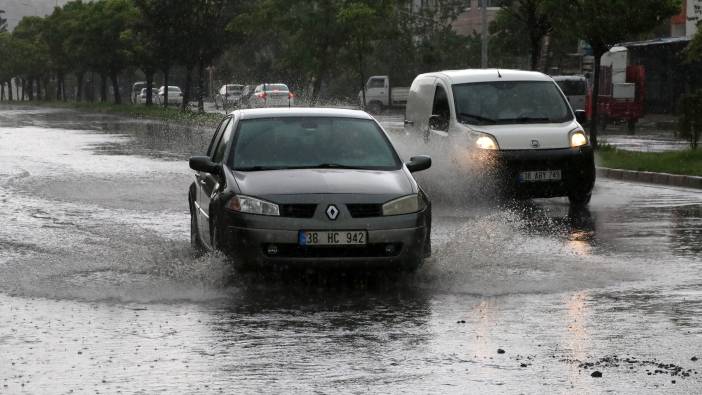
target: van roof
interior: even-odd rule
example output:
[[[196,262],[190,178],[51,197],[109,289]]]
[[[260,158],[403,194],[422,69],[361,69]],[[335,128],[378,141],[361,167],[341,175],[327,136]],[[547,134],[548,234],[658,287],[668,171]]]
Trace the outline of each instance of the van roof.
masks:
[[[417,77],[434,77],[443,79],[452,84],[458,84],[478,82],[507,81],[552,81],[551,77],[539,72],[519,70],[503,69],[496,69],[478,69],[448,70],[422,74]]]

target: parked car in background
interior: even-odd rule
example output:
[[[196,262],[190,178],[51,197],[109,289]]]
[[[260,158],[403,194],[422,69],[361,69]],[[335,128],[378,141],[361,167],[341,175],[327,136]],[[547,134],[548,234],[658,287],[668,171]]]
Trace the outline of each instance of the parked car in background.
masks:
[[[567,98],[573,110],[585,110],[588,91],[587,79],[581,75],[558,75],[556,76],[552,76],[553,80],[557,83]]]
[[[553,79],[541,73],[516,70],[479,69],[475,70],[455,70],[422,74],[416,77],[410,89],[404,124],[406,129],[436,147],[444,147],[446,155],[454,155],[456,160],[467,163],[480,174],[480,179],[498,187],[498,193],[510,198],[537,198],[567,196],[572,206],[582,206],[589,203],[596,178],[593,148],[581,123],[587,118],[584,110],[573,111]]]
[[[147,100],[147,88],[142,88],[136,100],[136,104],[146,104]],[[155,88],[152,88],[152,103],[155,104],[160,104],[159,90]]]
[[[141,92],[143,88],[146,88],[147,84],[145,81],[138,81],[133,84],[130,94],[130,101],[133,105],[138,103],[138,97]]]
[[[225,109],[233,107],[240,107],[240,101],[244,85],[236,84],[226,84],[221,87],[218,91],[214,98],[215,108],[220,110],[220,108]]]
[[[250,106],[249,102],[251,97],[255,91],[256,85],[245,85],[240,96],[239,103],[240,108],[249,108]]]
[[[183,94],[181,90],[178,86],[168,86],[168,104],[176,104],[180,105],[183,101]],[[165,90],[165,86],[161,86],[158,91],[158,95],[159,97],[160,103],[164,103]]]
[[[248,101],[248,106],[251,108],[274,107],[292,107],[294,104],[294,96],[286,84],[278,83],[265,83],[257,86]]]
[[[409,87],[391,87],[389,77],[387,76],[371,76],[368,80],[365,87],[365,99],[366,109],[370,112],[376,114],[381,112],[387,108],[400,108],[405,107],[407,102],[409,91]],[[359,102],[363,108],[363,92],[358,91]]]

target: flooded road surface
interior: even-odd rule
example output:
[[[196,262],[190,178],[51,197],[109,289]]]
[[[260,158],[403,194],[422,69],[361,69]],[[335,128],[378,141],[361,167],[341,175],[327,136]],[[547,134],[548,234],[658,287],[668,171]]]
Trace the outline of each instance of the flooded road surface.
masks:
[[[381,273],[289,273],[277,275],[238,274],[216,253],[198,257],[190,250],[186,191],[191,179],[186,157],[204,151],[211,135],[210,127],[185,128],[154,121],[141,121],[66,111],[0,106],[0,336],[0,393],[139,392],[144,393],[377,392],[462,393],[598,393],[608,391],[632,393],[696,393],[702,386],[702,196],[700,191],[599,180],[590,210],[572,212],[563,198],[497,206],[487,200],[439,198],[458,194],[457,182],[437,166],[428,171],[435,210],[433,256],[416,275],[400,277]],[[405,150],[422,150],[401,142],[401,132],[392,137]],[[382,120],[390,129],[397,127],[394,118]]]

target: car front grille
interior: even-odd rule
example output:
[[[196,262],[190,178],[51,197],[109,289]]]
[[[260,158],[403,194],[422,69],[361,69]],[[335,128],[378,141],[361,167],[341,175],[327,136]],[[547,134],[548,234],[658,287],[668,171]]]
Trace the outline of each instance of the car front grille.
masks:
[[[362,218],[377,217],[382,216],[382,204],[347,204],[347,207],[350,213],[353,218]]]
[[[284,204],[280,206],[280,214],[282,217],[305,218],[309,218],[313,217],[317,206],[316,204]]]

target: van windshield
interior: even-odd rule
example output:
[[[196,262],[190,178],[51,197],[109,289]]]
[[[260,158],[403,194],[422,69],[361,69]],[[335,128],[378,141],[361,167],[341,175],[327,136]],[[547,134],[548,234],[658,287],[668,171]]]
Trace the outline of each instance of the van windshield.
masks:
[[[491,82],[470,83],[454,85],[453,90],[457,119],[463,123],[479,125],[502,124],[547,123],[561,123],[573,119],[573,115],[566,101],[555,83],[548,81],[493,81]]]
[[[587,93],[587,85],[585,80],[579,80],[574,79],[570,80],[560,80],[556,82],[566,96],[585,96]]]

